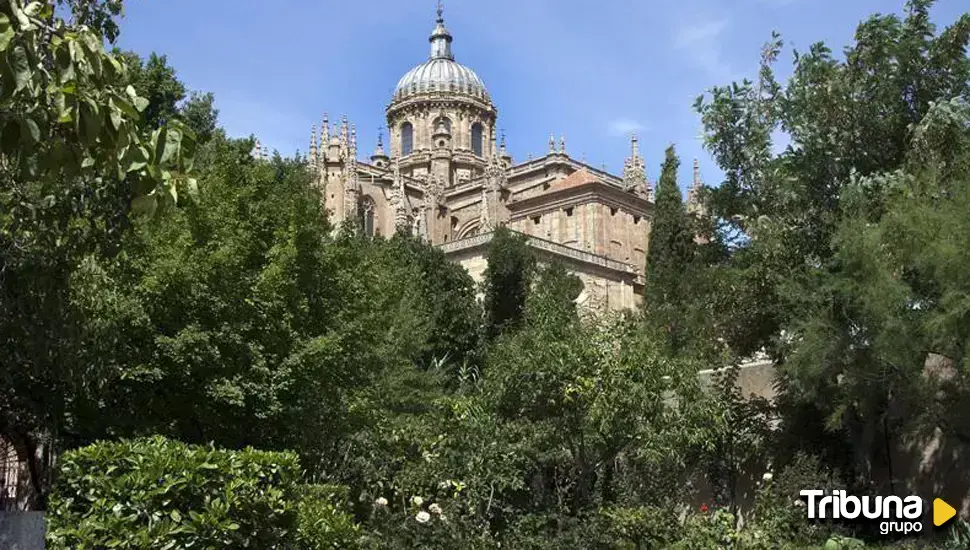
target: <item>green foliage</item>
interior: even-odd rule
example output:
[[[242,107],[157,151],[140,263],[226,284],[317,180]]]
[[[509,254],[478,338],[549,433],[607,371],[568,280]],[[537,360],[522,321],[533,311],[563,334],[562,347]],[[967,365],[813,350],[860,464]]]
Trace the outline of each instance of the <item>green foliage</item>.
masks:
[[[703,550],[713,548],[731,549],[736,548],[746,548],[750,546],[741,544],[740,536],[735,527],[736,517],[725,509],[717,509],[710,513],[705,513],[688,516],[684,528],[685,536],[670,547],[677,550]]]
[[[192,446],[157,438],[116,443],[101,443],[67,453],[61,458],[60,473],[47,518],[49,545],[53,548],[153,548],[163,541],[171,547],[268,548],[286,547],[295,541],[298,527],[297,492],[299,465],[295,455],[248,450],[233,452]]]
[[[38,460],[37,448],[59,427],[63,429],[76,419],[68,410],[80,403],[92,403],[104,375],[99,366],[81,360],[83,314],[76,307],[72,288],[78,267],[89,257],[117,254],[123,232],[129,225],[129,205],[141,212],[153,212],[160,203],[170,203],[196,187],[191,175],[195,146],[191,131],[176,123],[149,131],[142,127],[141,114],[148,102],[127,85],[124,65],[104,52],[102,39],[88,28],[64,22],[55,14],[54,3],[5,0],[0,3],[0,66],[3,72],[0,100],[0,293],[0,357],[0,382],[7,390],[0,399],[0,433],[15,444],[24,460]],[[32,507],[42,507],[47,475],[41,464],[31,469]],[[89,12],[81,18],[99,18],[100,3],[77,3],[74,7]]]
[[[345,487],[300,484],[300,466],[293,453],[272,453],[253,450],[231,451],[187,445],[159,437],[147,439],[99,443],[66,453],[61,459],[59,476],[47,518],[49,546],[53,548],[157,548],[162,543],[171,548],[292,548],[314,550],[354,547],[359,535],[357,526],[344,510],[347,496]]]
[[[970,13],[939,33],[930,21],[931,0],[908,1],[905,16],[876,15],[859,25],[853,44],[838,58],[822,43],[795,55],[793,75],[787,83],[776,82],[772,66],[783,46],[778,35],[764,48],[758,80],[715,88],[696,104],[705,124],[707,145],[726,175],[723,184],[710,192],[710,206],[721,221],[734,249],[723,270],[724,282],[716,286],[727,298],[720,310],[728,314],[716,323],[735,354],[744,356],[764,347],[783,364],[781,406],[786,445],[815,452],[849,476],[868,477],[874,470],[890,467],[887,452],[913,417],[939,417],[940,407],[925,415],[918,413],[928,394],[920,377],[929,349],[960,364],[962,336],[939,325],[925,325],[938,311],[951,321],[962,315],[941,303],[933,268],[922,265],[934,250],[963,249],[948,238],[960,234],[955,212],[960,201],[959,182],[967,174],[962,154],[966,124],[959,122],[962,102],[970,98]],[[781,130],[791,143],[780,155],[772,152],[772,135]],[[959,383],[949,385],[942,402],[955,403],[963,393]],[[928,260],[936,265],[961,265],[962,259],[953,256]],[[951,434],[962,437],[962,429],[948,429]]]
[[[525,458],[524,482],[532,489],[527,495],[508,494],[508,506],[545,509],[570,516],[595,503],[623,502],[657,504],[661,495],[673,498],[679,491],[676,480],[682,473],[689,447],[695,440],[694,423],[687,420],[695,412],[682,404],[697,400],[697,381],[692,373],[696,370],[663,355],[652,344],[641,337],[638,324],[626,320],[565,324],[553,318],[504,337],[493,347],[486,366],[482,389],[488,410],[493,410],[506,425],[504,430],[518,457]]]
[[[214,96],[210,93],[193,92],[189,94],[185,85],[179,80],[175,69],[168,64],[166,56],[152,53],[146,61],[134,52],[124,52],[116,49],[114,53],[127,69],[127,83],[131,85],[139,95],[148,100],[148,104],[142,114],[144,122],[148,127],[155,128],[165,125],[168,121],[179,120],[192,130],[198,142],[203,145],[210,140],[217,129],[218,110],[214,108]]]
[[[712,490],[715,503],[726,508],[733,513],[737,512],[742,495],[738,494],[739,485],[746,480],[757,479],[767,468],[773,441],[771,426],[774,414],[771,404],[764,398],[743,395],[738,384],[739,368],[729,367],[713,373],[712,388],[702,406],[707,410],[702,416],[706,431],[704,439],[705,451],[703,461]]]
[[[78,25],[84,25],[90,28],[109,42],[114,43],[120,32],[116,19],[123,13],[123,0],[56,0],[57,6],[67,6],[72,14],[73,22]]]
[[[206,93],[192,92],[188,98],[180,105],[178,115],[188,128],[192,129],[196,136],[199,143],[208,143],[218,129],[218,117],[219,111],[214,106],[215,98],[211,92]]]
[[[446,360],[458,366],[466,361],[476,361],[479,331],[482,317],[481,307],[476,299],[474,281],[463,267],[447,260],[441,250],[413,238],[398,234],[389,241],[389,251],[402,266],[412,266],[414,271],[412,281],[420,293],[416,306],[427,319],[430,331],[427,337],[427,346],[415,360],[419,365],[429,366],[436,360]]]
[[[530,287],[535,265],[535,260],[528,246],[526,236],[514,233],[501,226],[495,231],[487,253],[487,265],[483,280],[484,292],[484,307],[486,323],[486,334],[492,339],[505,330],[516,327],[522,319],[527,294]]]
[[[186,86],[177,78],[175,69],[169,65],[166,56],[152,53],[146,61],[133,52],[123,52],[115,49],[114,54],[123,62],[127,70],[127,84],[131,85],[140,95],[148,100],[148,104],[143,112],[144,122],[150,127],[158,127],[175,118],[179,111],[178,106],[186,97]]]
[[[905,19],[894,15],[875,15],[857,28],[856,41],[840,60],[823,44],[814,44],[806,53],[796,53],[792,78],[784,86],[775,80],[772,65],[783,47],[777,34],[765,48],[758,80],[713,88],[708,99],[700,98],[697,105],[706,129],[706,142],[725,174],[725,182],[711,192],[711,206],[739,248],[731,275],[735,279],[743,314],[729,307],[735,327],[726,334],[743,355],[770,343],[787,324],[804,313],[804,300],[811,298],[818,276],[834,269],[831,242],[840,217],[838,201],[853,176],[895,171],[905,160],[912,125],[925,117],[933,100],[967,96],[970,61],[965,52],[970,34],[970,15],[964,15],[954,25],[937,34],[928,16],[932,0],[909,1]],[[775,130],[784,131],[791,143],[781,155],[773,155],[771,137]]]
[[[901,171],[854,180],[843,195],[843,218],[833,238],[834,260],[840,269],[823,280],[817,305],[793,328],[801,340],[789,352],[787,405],[794,408],[807,406],[825,415],[826,427],[845,441],[859,442],[863,433],[876,433],[878,438],[867,446],[854,443],[870,465],[887,464],[884,439],[921,426],[941,427],[946,435],[968,442],[970,420],[958,405],[967,395],[967,383],[962,374],[970,336],[966,323],[966,277],[956,274],[969,265],[964,210],[970,206],[970,109],[964,99],[935,103],[920,125],[915,127],[908,162]]]
[[[823,543],[830,534],[834,526],[811,521],[807,519],[806,502],[800,495],[800,491],[809,488],[827,491],[844,488],[838,480],[839,475],[824,471],[818,459],[810,455],[798,453],[789,464],[762,483],[757,494],[753,514],[753,522],[756,528],[773,540],[783,540],[796,547],[807,547]]]
[[[357,419],[351,406],[357,392],[388,366],[416,359],[427,339],[407,330],[405,314],[419,294],[383,286],[391,283],[406,290],[414,285],[401,271],[388,268],[373,244],[353,238],[325,239],[330,230],[320,198],[302,164],[292,160],[256,161],[250,157],[251,140],[231,141],[219,136],[211,142],[212,154],[196,201],[163,213],[128,236],[126,255],[94,267],[80,280],[94,297],[86,301],[85,360],[106,370],[100,404],[74,431],[81,440],[158,433],[189,442],[210,442],[233,448],[249,445],[272,449],[297,449],[311,473],[327,467]],[[104,307],[121,300],[125,308]],[[373,275],[361,278],[358,269]]]
[[[25,7],[17,0],[0,3],[0,56],[7,84],[0,95],[0,107],[4,114],[0,130],[6,177],[35,181],[56,197],[53,187],[67,179],[116,178],[132,185],[136,196],[153,203],[159,195],[154,190],[174,192],[192,165],[193,137],[182,126],[162,127],[148,136],[141,132],[139,113],[147,107],[147,101],[126,85],[126,70],[116,57],[105,53],[100,38],[85,27],[72,27],[54,16],[54,5],[36,1]]]
[[[300,495],[297,507],[298,515],[298,522],[296,539],[301,550],[315,550],[342,549],[355,547],[360,537],[359,527],[345,510],[348,495],[345,487],[326,485],[301,485],[298,490]]]
[[[538,267],[535,274],[535,283],[528,295],[526,301],[526,319],[529,324],[553,327],[557,325],[564,327],[579,320],[576,301],[583,289],[583,283],[577,276],[570,274],[560,263],[554,263],[547,266]]]

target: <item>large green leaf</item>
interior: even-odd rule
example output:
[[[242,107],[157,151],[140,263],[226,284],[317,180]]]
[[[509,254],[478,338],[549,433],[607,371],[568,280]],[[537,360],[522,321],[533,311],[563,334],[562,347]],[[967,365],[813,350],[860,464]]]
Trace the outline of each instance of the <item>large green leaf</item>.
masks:
[[[75,79],[76,75],[75,73],[74,62],[70,52],[70,47],[67,43],[63,43],[58,47],[54,51],[55,65],[58,71],[58,80],[62,85]]]
[[[97,105],[91,100],[81,101],[79,107],[81,118],[81,137],[88,146],[93,146],[101,132],[101,119],[99,115]]]
[[[31,74],[27,52],[23,46],[17,45],[7,53],[7,61],[10,72],[15,84],[14,88],[14,92],[19,92],[29,85]]]
[[[13,30],[9,19],[7,15],[0,13],[0,52],[6,51],[15,34]]]
[[[25,117],[20,120],[22,142],[28,147],[32,147],[40,141],[40,130],[36,121],[31,118]]]
[[[179,152],[181,145],[183,134],[181,130],[173,127],[164,133],[165,138],[163,143],[158,143],[161,148],[161,155],[159,160],[159,164],[165,164],[177,161]]]

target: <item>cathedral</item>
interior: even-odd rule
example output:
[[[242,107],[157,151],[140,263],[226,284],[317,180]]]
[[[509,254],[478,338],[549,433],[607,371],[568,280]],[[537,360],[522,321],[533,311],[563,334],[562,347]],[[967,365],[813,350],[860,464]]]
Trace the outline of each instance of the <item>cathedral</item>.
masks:
[[[486,253],[495,228],[503,226],[525,235],[541,262],[560,262],[583,281],[584,289],[578,300],[582,305],[601,310],[618,310],[636,307],[642,302],[645,264],[653,207],[653,193],[635,135],[621,176],[582,163],[567,154],[565,140],[550,138],[546,155],[517,163],[506,150],[505,136],[496,137],[498,112],[482,80],[473,70],[457,62],[452,50],[453,37],[446,28],[439,3],[436,24],[430,36],[429,59],[409,70],[400,80],[386,109],[388,133],[386,146],[381,135],[367,161],[358,156],[356,128],[345,118],[333,125],[325,114],[319,132],[314,127],[308,157],[333,220],[337,223],[356,219],[367,234],[389,236],[402,228],[441,248],[448,258],[463,265],[477,282],[486,268]],[[695,160],[693,186],[688,195],[689,203],[701,185]]]

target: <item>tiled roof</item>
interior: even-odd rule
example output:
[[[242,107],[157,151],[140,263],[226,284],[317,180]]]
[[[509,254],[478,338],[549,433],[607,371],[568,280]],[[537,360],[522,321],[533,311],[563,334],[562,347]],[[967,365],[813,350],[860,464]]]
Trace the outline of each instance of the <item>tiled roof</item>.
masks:
[[[585,169],[580,169],[554,184],[551,188],[551,190],[558,190],[581,186],[586,184],[599,182],[599,180],[588,171]]]

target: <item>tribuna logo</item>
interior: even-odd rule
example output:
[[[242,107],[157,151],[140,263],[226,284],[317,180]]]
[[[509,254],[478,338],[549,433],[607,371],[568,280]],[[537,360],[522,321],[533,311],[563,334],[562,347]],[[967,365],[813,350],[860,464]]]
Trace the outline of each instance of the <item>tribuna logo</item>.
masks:
[[[922,531],[923,499],[917,496],[900,497],[896,496],[864,496],[860,497],[849,495],[843,490],[836,490],[828,494],[822,490],[802,490],[799,494],[807,499],[807,510],[809,519],[840,519],[853,520],[861,518],[872,520],[880,520],[880,534],[896,533],[907,534]]]

